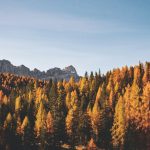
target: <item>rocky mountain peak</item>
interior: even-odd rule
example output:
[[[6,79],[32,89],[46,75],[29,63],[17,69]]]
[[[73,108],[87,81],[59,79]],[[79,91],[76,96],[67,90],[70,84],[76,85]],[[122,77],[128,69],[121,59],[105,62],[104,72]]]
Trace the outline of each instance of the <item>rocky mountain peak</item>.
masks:
[[[39,72],[41,71],[36,68],[35,67],[33,71],[35,72]]]
[[[0,64],[9,65],[11,65],[11,62],[7,60],[3,59],[4,60],[0,60]]]
[[[45,72],[46,71],[41,71],[35,68],[32,72],[28,67],[27,67],[23,65],[17,66],[12,65],[10,61],[6,60],[0,60],[0,72],[3,73],[10,73],[18,75],[28,76],[43,80],[55,79],[60,80],[65,79],[67,81],[69,80],[71,76],[74,76],[75,80],[78,80],[79,78],[78,74],[77,73],[75,68],[71,65],[62,69],[56,67],[48,70]]]
[[[70,72],[74,74],[77,74],[77,72],[74,66],[72,65],[69,66],[64,68],[64,71],[66,71]]]

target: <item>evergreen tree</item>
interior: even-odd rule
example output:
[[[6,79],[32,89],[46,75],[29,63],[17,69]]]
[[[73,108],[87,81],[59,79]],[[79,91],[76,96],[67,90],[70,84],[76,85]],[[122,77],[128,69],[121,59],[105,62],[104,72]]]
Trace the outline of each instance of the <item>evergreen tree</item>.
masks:
[[[21,97],[20,96],[16,98],[15,106],[15,110],[18,114],[20,112],[21,108]]]
[[[22,138],[22,148],[23,150],[35,148],[33,147],[35,140],[34,142],[34,137],[32,133],[32,128],[31,128],[29,120],[27,116],[26,115],[23,121],[21,126]]]
[[[18,141],[16,141],[16,137],[15,132],[16,128],[15,121],[11,114],[12,113],[8,113],[6,119],[4,123],[4,133],[5,137],[4,135],[5,143],[4,141],[5,146],[4,144],[5,149],[17,149],[18,147],[17,148],[18,144],[17,145]]]
[[[125,111],[125,107],[124,100],[122,96],[121,95],[116,106],[115,111],[114,120],[113,125],[111,130],[112,132],[112,143],[115,149],[116,148],[122,150],[124,149],[125,138],[126,128]]]
[[[81,113],[79,119],[78,131],[79,133],[79,137],[78,141],[79,139],[79,144],[84,145],[86,145],[89,140],[90,140],[91,136],[91,131],[92,129],[91,125],[91,121],[89,115],[85,112],[86,113]]]
[[[143,83],[143,85],[146,85],[149,80],[150,82],[150,63],[146,62],[145,67],[145,71],[142,79]]]
[[[74,147],[78,140],[78,122],[79,112],[78,107],[79,109],[78,100],[78,96],[76,91],[73,91],[71,94],[71,107],[69,111],[68,112],[66,119],[66,130],[70,140],[71,147],[74,149]]]
[[[40,102],[40,106],[39,107],[36,115],[35,128],[36,136],[37,140],[37,144],[39,144],[39,149],[41,149],[41,150],[45,148],[46,147],[45,143],[46,133],[45,125],[46,117],[46,112],[44,106],[42,102]]]
[[[46,118],[46,126],[45,124],[46,128],[46,136],[47,148],[51,149],[51,147],[52,149],[55,143],[54,140],[54,124],[51,112],[49,111]]]

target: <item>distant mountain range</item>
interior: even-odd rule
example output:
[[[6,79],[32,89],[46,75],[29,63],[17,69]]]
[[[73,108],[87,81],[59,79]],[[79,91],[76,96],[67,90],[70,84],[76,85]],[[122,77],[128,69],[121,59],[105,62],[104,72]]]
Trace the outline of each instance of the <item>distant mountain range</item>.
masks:
[[[10,73],[21,76],[27,76],[32,77],[43,80],[55,79],[60,80],[65,79],[67,81],[69,80],[71,76],[74,76],[75,80],[78,80],[79,78],[79,77],[75,68],[71,65],[62,69],[56,67],[48,70],[45,72],[46,71],[41,71],[35,68],[34,70],[31,70],[27,67],[23,65],[18,66],[14,66],[10,61],[6,60],[0,60],[0,73]]]

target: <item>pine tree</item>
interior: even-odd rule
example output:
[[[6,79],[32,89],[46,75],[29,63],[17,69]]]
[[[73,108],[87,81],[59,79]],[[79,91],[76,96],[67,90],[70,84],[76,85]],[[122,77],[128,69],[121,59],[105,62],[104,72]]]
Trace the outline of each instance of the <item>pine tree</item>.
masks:
[[[92,124],[93,131],[96,136],[96,140],[97,139],[99,131],[98,130],[100,127],[100,121],[101,117],[100,119],[101,115],[100,108],[101,110],[100,106],[97,101],[96,101],[92,110],[91,120]]]
[[[40,136],[40,133],[42,129],[43,127],[44,129],[46,117],[46,114],[44,106],[42,102],[40,102],[40,106],[39,107],[36,115],[35,128],[36,133],[37,137]]]
[[[150,133],[149,135],[150,131],[150,82],[147,82],[147,83],[144,88],[143,90],[142,99],[142,104],[140,108],[141,114],[141,121],[140,121],[138,126],[140,134],[140,142],[141,148],[148,149],[149,149],[150,144],[149,146]]]
[[[54,125],[55,135],[55,139],[56,145],[58,145],[59,147],[60,143],[61,142],[65,142],[66,137],[65,126],[66,109],[65,106],[65,99],[66,95],[65,90],[63,86],[62,82],[58,82],[57,89],[58,89],[57,92],[58,93],[56,105],[55,104],[56,113],[54,119]]]
[[[21,120],[19,116],[16,121],[17,121],[16,124],[16,145],[17,149],[21,149],[21,144],[22,140],[21,142],[22,138],[21,140],[22,136],[21,125]]]
[[[20,96],[16,98],[15,107],[15,111],[18,112],[21,110],[21,97]]]
[[[111,89],[108,101],[109,103],[109,105],[112,111],[114,111],[115,101],[115,94],[113,89]]]
[[[40,103],[42,99],[42,89],[40,87],[36,89],[36,96],[35,96],[36,98],[35,103],[37,107]]]
[[[77,141],[78,127],[78,122],[77,117],[78,119],[77,115],[78,117],[78,112],[73,110],[74,109],[70,109],[67,115],[66,120],[66,129],[68,136],[69,140],[68,138],[70,145],[71,143],[71,147],[74,148],[74,147],[78,140]]]
[[[91,121],[89,116],[86,112],[84,113],[81,112],[80,116],[79,117],[79,123],[78,127],[79,137],[78,141],[79,139],[79,144],[84,145],[86,145],[89,140],[90,140],[91,136],[91,129],[92,129],[91,125]]]
[[[4,124],[4,128],[5,128],[10,125],[11,125],[12,120],[12,116],[11,113],[8,113]]]
[[[109,81],[107,85],[106,90],[108,94],[110,93],[111,89],[114,89],[113,77],[112,73],[109,78]]]
[[[122,150],[124,149],[125,138],[126,128],[125,111],[125,107],[124,100],[122,96],[120,96],[117,104],[115,110],[114,120],[112,130],[111,128],[112,134],[112,143],[115,149],[116,148]]]
[[[146,133],[149,129],[150,131],[150,125],[149,121],[150,117],[150,106],[149,108],[150,104],[150,82],[147,82],[147,83],[144,88],[143,90],[142,99],[142,104],[140,108],[141,114],[141,121],[139,123],[139,128],[143,128],[141,129],[144,130]]]
[[[81,79],[80,88],[80,93],[88,95],[87,94],[87,93],[89,90],[88,81],[86,77],[84,77]]]
[[[71,108],[71,94],[72,93],[68,92],[66,98],[65,103],[68,110]]]
[[[142,79],[143,83],[143,85],[146,85],[149,80],[150,82],[150,63],[146,62],[145,66],[145,70],[144,75]]]
[[[27,116],[26,115],[23,121],[21,126],[22,138],[22,147],[25,149],[32,149],[32,146],[30,145],[34,145],[34,141],[35,143],[34,138],[32,131],[32,128],[31,128],[29,120]]]
[[[15,135],[16,131],[15,133],[16,127],[14,121],[14,119],[11,114],[12,113],[8,113],[6,117],[6,119],[4,123],[4,131],[5,137],[4,135],[5,143],[5,149],[11,149],[9,148],[14,149],[18,148],[17,147],[18,140],[17,142],[16,139],[16,133]]]
[[[8,97],[5,95],[4,95],[3,99],[3,103],[4,105],[8,105],[10,101]]]
[[[107,140],[107,136],[106,138],[105,134],[109,134],[108,131],[108,129],[106,125],[107,124],[106,121],[108,119],[107,116],[107,108],[105,100],[105,89],[104,85],[101,87],[100,87],[97,93],[96,100],[92,111],[91,118],[92,125],[94,136],[95,134],[95,140],[100,147],[104,148],[104,147],[107,142],[108,145]]]
[[[41,149],[41,150],[45,148],[46,146],[45,142],[46,136],[45,121],[46,123],[46,112],[43,104],[41,100],[40,105],[37,112],[36,117],[35,125],[35,129],[37,141],[39,144],[39,149]]]
[[[50,111],[49,111],[47,115],[46,122],[46,127],[47,133],[53,133],[54,132],[53,125],[53,119],[51,114]]]
[[[46,125],[45,123],[46,131],[46,137],[47,147],[50,149],[55,146],[53,145],[55,144],[54,141],[54,123],[51,112],[49,111],[46,118]]]
[[[49,98],[49,102],[50,110],[54,118],[56,112],[56,108],[55,107],[57,104],[57,93],[58,95],[57,90],[57,83],[53,81],[52,86],[50,90]]]
[[[78,108],[79,108],[78,100],[78,96],[76,91],[73,91],[71,94],[71,107],[69,111],[68,112],[66,119],[66,130],[69,137],[72,148],[74,148],[74,147],[78,140],[77,141],[78,137],[78,122],[79,112]]]
[[[135,80],[131,88],[130,101],[130,121],[136,126],[139,124],[141,115],[140,109],[141,105],[141,97],[140,95],[141,91],[137,83],[136,84]]]

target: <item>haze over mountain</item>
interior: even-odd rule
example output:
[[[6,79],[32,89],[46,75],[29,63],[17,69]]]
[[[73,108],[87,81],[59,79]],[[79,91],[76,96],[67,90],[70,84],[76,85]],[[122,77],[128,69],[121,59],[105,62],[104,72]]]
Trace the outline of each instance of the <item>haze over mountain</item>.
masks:
[[[54,79],[52,80],[57,79],[57,80],[66,79],[64,80],[68,81],[72,75],[77,81],[79,78],[79,77],[75,68],[73,68],[75,67],[71,65],[67,67],[63,68],[65,69],[56,68],[58,67],[52,68],[50,69],[45,72],[46,71],[41,71],[36,68],[33,70],[31,70],[27,67],[23,65],[18,66],[14,66],[10,61],[3,59],[4,60],[0,60],[0,72],[5,73],[10,73],[15,74],[20,76],[24,75],[22,76],[28,76],[33,77],[39,79],[45,80]]]

